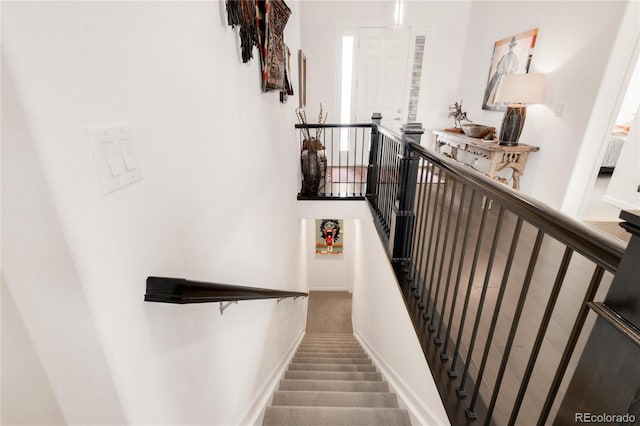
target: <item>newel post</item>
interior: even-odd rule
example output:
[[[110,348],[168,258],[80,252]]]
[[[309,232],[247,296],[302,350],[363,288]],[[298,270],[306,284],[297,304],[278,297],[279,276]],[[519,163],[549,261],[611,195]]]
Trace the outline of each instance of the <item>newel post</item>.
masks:
[[[379,138],[378,125],[380,124],[382,117],[381,113],[374,112],[371,117],[372,125],[370,138],[369,161],[367,172],[367,178],[366,197],[373,201],[377,196],[377,180],[379,164],[379,144],[378,140]],[[373,203],[377,206],[377,201]]]
[[[405,263],[411,256],[413,232],[415,223],[415,213],[414,209],[417,184],[417,179],[419,158],[410,147],[410,143],[420,144],[421,136],[425,133],[421,123],[405,123],[401,129],[402,133],[402,144],[400,157],[399,184],[396,204],[394,208],[396,220],[393,239],[392,258],[395,263]]]

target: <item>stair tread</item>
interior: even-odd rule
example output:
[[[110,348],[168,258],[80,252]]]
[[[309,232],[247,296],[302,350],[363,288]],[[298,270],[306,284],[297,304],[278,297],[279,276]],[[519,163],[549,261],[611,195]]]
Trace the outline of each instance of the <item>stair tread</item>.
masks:
[[[373,372],[378,371],[374,365],[360,364],[341,364],[319,363],[291,363],[288,368],[289,370],[293,371],[297,370],[308,371],[350,371]]]
[[[324,380],[345,380],[368,381],[382,381],[381,373],[375,372],[352,372],[330,371],[301,371],[297,370],[291,371],[290,370],[285,372],[284,379],[301,379]]]
[[[398,408],[398,397],[390,392],[388,383],[382,377],[358,341],[352,333],[311,333],[305,335],[279,384],[278,389],[274,392],[271,405],[266,407],[262,425],[295,426],[343,425],[356,426],[360,425],[401,426],[412,425],[408,410]]]
[[[396,395],[389,392],[352,392],[330,391],[275,391],[271,405],[276,406],[313,406],[336,407],[375,407],[398,408],[398,403]]]
[[[368,358],[365,352],[350,352],[346,353],[326,352],[305,352],[297,351],[295,356],[302,357],[317,357],[340,358]]]
[[[295,356],[292,361],[298,363],[318,363],[341,364],[372,364],[370,359],[366,358],[351,358],[317,357],[301,357]]]
[[[272,406],[266,408],[263,425],[294,425],[298,426],[315,425],[345,425],[358,426],[362,425],[407,426],[411,425],[410,417],[406,409],[392,408],[334,407],[299,407],[284,406],[276,407]]]
[[[383,381],[366,381],[344,380],[292,379],[284,379],[280,381],[279,390],[292,390],[323,391],[346,391],[369,392],[389,392],[389,388],[387,383]]]

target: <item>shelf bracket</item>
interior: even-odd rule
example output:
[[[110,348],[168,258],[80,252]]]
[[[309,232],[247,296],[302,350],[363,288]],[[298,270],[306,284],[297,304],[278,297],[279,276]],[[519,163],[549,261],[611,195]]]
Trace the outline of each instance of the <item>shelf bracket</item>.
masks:
[[[231,301],[224,303],[225,302],[220,302],[220,312],[222,316],[224,312],[231,304],[236,304],[239,302],[237,301]]]

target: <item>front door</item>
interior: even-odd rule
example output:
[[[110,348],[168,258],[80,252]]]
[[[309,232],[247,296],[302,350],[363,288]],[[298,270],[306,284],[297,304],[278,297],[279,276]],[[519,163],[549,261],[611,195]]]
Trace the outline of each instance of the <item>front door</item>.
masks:
[[[382,28],[361,28],[359,32],[358,57],[356,74],[356,113],[355,122],[369,122],[373,112],[380,112],[383,116],[383,122],[395,130],[400,126],[406,115],[406,109],[403,103],[406,85],[409,44],[409,30],[393,30]]]

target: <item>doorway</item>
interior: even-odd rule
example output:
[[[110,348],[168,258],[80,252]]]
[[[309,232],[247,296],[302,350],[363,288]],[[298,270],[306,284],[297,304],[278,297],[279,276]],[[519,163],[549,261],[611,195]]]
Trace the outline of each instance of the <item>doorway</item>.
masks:
[[[640,57],[636,55],[635,64],[621,105],[609,132],[603,143],[603,150],[602,160],[599,165],[595,182],[588,194],[582,214],[582,220],[590,226],[604,231],[622,240],[628,240],[628,234],[618,226],[620,211],[624,209],[640,209],[640,195],[637,191],[640,184],[640,158],[638,130],[638,115],[640,104]]]

